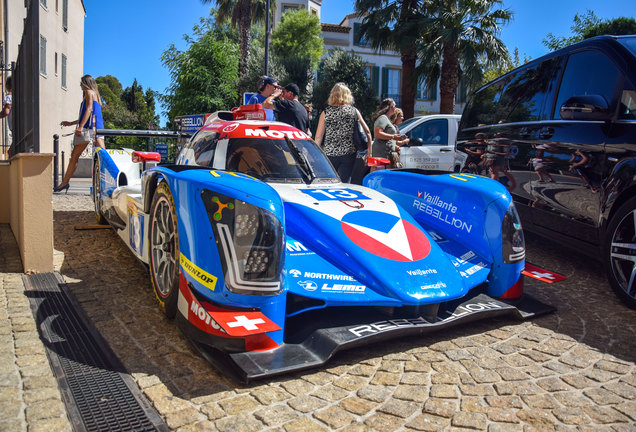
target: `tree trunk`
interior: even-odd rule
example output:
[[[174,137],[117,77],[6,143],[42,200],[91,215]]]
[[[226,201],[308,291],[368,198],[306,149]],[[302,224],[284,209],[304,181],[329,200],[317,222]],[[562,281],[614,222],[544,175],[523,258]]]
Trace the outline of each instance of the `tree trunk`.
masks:
[[[457,49],[456,48],[445,45],[443,49],[443,57],[441,70],[440,87],[440,114],[454,114],[456,89],[458,85],[458,73],[459,71]]]
[[[405,120],[414,116],[415,92],[416,83],[415,80],[415,69],[417,56],[416,47],[412,44],[401,51],[402,71],[401,94],[401,106]],[[400,22],[403,23],[407,20],[411,11],[417,9],[417,0],[403,0],[400,12]]]
[[[415,92],[415,81],[414,83],[416,60],[416,54],[414,46],[401,54],[402,67],[401,98],[401,107],[403,111],[405,120],[414,117]]]
[[[239,27],[240,35],[240,48],[239,71],[239,77],[243,77],[247,74],[249,66],[250,48],[251,17],[251,0],[242,0],[240,8],[241,8],[240,29]]]

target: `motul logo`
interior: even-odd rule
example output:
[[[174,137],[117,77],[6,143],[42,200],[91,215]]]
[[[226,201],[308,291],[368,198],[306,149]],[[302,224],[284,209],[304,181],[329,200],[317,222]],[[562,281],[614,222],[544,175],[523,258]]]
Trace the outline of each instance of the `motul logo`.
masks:
[[[273,130],[255,129],[251,129],[245,128],[245,137],[256,137],[267,138],[282,139],[285,137],[292,139],[301,139],[305,140],[309,137],[304,133],[300,131],[286,130]]]

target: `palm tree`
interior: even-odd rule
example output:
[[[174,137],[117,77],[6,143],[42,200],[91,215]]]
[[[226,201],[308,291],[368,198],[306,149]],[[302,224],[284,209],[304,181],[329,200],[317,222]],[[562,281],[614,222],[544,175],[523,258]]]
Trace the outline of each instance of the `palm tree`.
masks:
[[[201,0],[204,4],[213,2],[218,6],[217,15],[217,19],[222,22],[230,21],[232,27],[238,27],[240,36],[240,48],[241,56],[239,60],[239,76],[244,76],[247,72],[249,63],[251,31],[251,25],[264,22],[266,15],[265,11],[266,7],[266,0]],[[270,18],[275,8],[276,1],[271,1],[270,10]]]
[[[499,38],[500,26],[510,21],[512,14],[510,10],[500,8],[493,10],[493,8],[503,4],[503,0],[421,0],[421,37],[418,42],[418,73],[425,77],[427,82],[434,86],[440,79],[440,113],[454,113],[455,95],[461,73],[467,83],[478,83],[483,75],[483,67],[496,67],[509,56],[506,46]]]
[[[415,93],[415,85],[417,81],[415,74],[415,69],[417,57],[416,44],[419,33],[418,23],[421,18],[418,9],[418,0],[355,0],[354,10],[358,13],[365,15],[360,28],[360,35],[368,41],[375,50],[392,50],[400,53],[402,65],[401,104],[406,118],[412,117],[414,113]]]

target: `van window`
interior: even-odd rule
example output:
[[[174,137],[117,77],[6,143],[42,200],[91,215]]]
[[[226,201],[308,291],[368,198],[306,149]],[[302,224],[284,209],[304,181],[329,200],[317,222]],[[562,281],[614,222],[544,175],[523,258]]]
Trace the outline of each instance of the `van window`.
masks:
[[[551,90],[560,69],[559,63],[559,58],[553,58],[540,63],[535,66],[526,68],[516,73],[510,82],[505,88],[499,102],[498,110],[500,118],[497,122],[521,122],[542,120],[548,116],[544,112],[544,103],[546,96]]]
[[[560,58],[552,58],[535,65],[526,67],[491,84],[473,95],[462,117],[463,127],[472,127],[489,124],[532,121],[548,118],[550,106],[546,108],[545,101],[551,99],[548,95],[553,94],[555,81],[558,76],[561,65]]]
[[[561,83],[556,104],[553,113],[553,118],[560,118],[559,111],[562,104],[569,98],[574,96],[591,95],[602,95],[610,106],[614,105],[615,97],[617,88],[621,83],[619,70],[609,58],[600,52],[590,50],[574,53],[569,57]]]
[[[621,102],[619,112],[619,119],[636,119],[636,91],[632,90],[623,90],[621,98]]]
[[[412,139],[421,138],[424,145],[447,145],[448,127],[447,119],[437,119],[435,120],[430,120],[422,123],[411,130],[408,135]],[[415,146],[415,143],[410,144]]]

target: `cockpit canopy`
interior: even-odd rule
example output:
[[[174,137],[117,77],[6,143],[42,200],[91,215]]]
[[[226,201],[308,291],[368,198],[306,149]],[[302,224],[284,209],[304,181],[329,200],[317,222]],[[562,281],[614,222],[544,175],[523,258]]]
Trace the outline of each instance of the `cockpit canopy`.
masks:
[[[225,170],[243,173],[267,182],[309,183],[314,182],[338,182],[339,178],[327,158],[317,144],[304,133],[288,125],[280,123],[253,121],[213,123],[201,129],[181,151],[177,159],[177,164],[203,166],[218,170]]]

